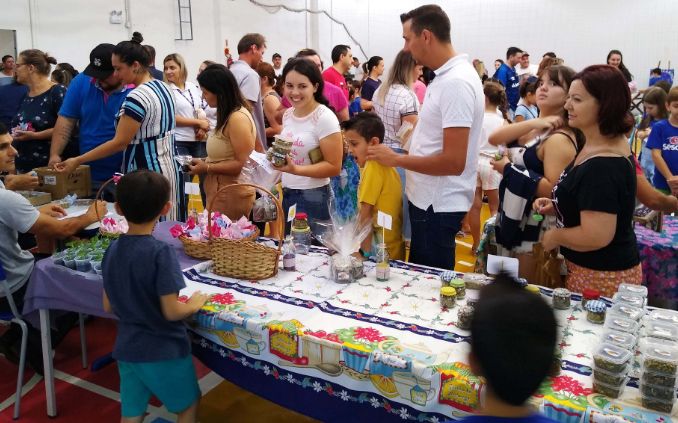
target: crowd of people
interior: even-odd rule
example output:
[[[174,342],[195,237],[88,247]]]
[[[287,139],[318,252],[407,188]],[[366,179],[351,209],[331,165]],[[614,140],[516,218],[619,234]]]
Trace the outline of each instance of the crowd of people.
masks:
[[[546,251],[559,249],[568,265],[567,287],[576,292],[593,287],[610,297],[622,282],[640,284],[642,275],[632,224],[636,198],[653,209],[678,211],[678,88],[651,88],[644,93],[645,116],[636,123],[630,112],[633,79],[618,50],[611,50],[605,64],[589,66],[577,72],[551,52],[545,53],[539,65],[530,63],[530,54],[516,46],[507,49],[505,59],[496,59],[492,78],[483,63],[457,51],[452,42],[449,18],[439,6],[426,5],[401,15],[404,46],[391,64],[375,55],[361,64],[348,45],[336,45],[330,53],[332,63],[325,67],[318,52],[305,48],[285,63],[276,52],[266,64],[266,37],[257,33],[245,34],[237,45],[238,58],[228,67],[211,60],[202,62],[193,76],[181,54],[169,53],[155,70],[155,51],[137,31],[131,40],[96,46],[90,53],[89,64],[81,73],[36,48],[3,58],[3,73],[0,77],[0,192],[1,262],[5,268],[12,293],[21,302],[35,258],[17,244],[17,232],[68,237],[93,221],[102,204],[96,201],[83,217],[56,220],[66,212],[55,205],[36,209],[14,191],[36,188],[38,180],[30,171],[46,165],[66,174],[88,163],[95,191],[117,171],[126,175],[106,199],[116,199],[133,235],[148,236],[156,219],[185,220],[188,214],[184,183],[198,175],[204,204],[234,219],[250,215],[257,193],[244,185],[223,192],[222,187],[234,185],[253,151],[264,152],[278,135],[293,142],[291,151],[280,171],[283,208],[307,213],[312,231],[329,218],[334,185],[357,165],[362,175],[353,190],[360,221],[373,222],[374,230],[362,243],[359,255],[370,258],[377,243],[384,242],[391,258],[405,259],[407,242],[412,263],[454,270],[456,236],[467,224],[477,249],[481,231],[480,212],[484,197],[497,221],[497,240],[502,255],[517,257],[531,252],[533,243],[540,242]],[[140,316],[129,307],[146,307],[154,322],[179,319],[198,309],[206,297],[198,293],[186,307],[174,306],[182,277],[141,292],[130,282],[121,291],[111,281],[129,277],[114,269],[144,251],[155,251],[151,258],[175,277],[178,266],[162,247],[146,238],[135,243],[124,238],[104,261],[105,305],[122,318],[116,349],[123,385],[135,375],[174,371],[166,367],[142,368],[133,362],[184,359],[188,346],[174,341],[165,355],[139,358],[123,339],[132,339],[125,316]],[[536,359],[534,382],[515,395],[497,385],[490,393],[497,410],[510,403],[517,412],[542,379],[544,363]],[[185,392],[152,391],[183,416],[194,416],[197,399],[193,384]],[[490,372],[484,350],[493,346],[477,341],[474,333],[473,362],[477,372]],[[124,417],[135,417],[145,405],[128,392],[121,393]],[[394,223],[384,238],[376,223],[377,210],[391,214]],[[12,330],[0,338],[0,353],[11,354],[18,337]],[[172,375],[179,380],[195,380],[190,366],[181,364]],[[631,149],[636,138],[643,140],[642,169]],[[192,156],[187,172],[182,172],[176,156]],[[549,327],[544,329],[546,350],[554,351]],[[156,278],[145,267],[133,280]],[[163,333],[177,337],[178,327],[165,324]],[[495,290],[520,296],[507,287]],[[487,373],[488,384],[501,383]],[[128,295],[143,297],[127,304]],[[474,331],[488,328],[474,323]]]

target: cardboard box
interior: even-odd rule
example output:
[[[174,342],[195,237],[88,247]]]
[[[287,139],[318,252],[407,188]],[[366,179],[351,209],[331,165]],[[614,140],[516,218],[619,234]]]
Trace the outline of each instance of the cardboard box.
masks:
[[[80,198],[90,197],[92,195],[91,190],[91,180],[90,167],[87,165],[81,165],[75,171],[70,174],[61,173],[51,168],[43,167],[35,169],[39,179],[39,190],[50,193],[55,200],[64,198],[66,195],[74,193]]]
[[[34,206],[40,206],[52,202],[52,196],[49,192],[27,191],[17,191],[24,197]]]

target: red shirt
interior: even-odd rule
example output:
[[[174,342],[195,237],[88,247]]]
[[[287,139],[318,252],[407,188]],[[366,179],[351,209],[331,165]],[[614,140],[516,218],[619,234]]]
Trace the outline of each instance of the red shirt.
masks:
[[[338,72],[335,68],[332,66],[323,71],[322,75],[325,82],[330,83],[338,87],[343,91],[345,95],[348,101],[349,96],[349,92],[346,81],[344,76]]]

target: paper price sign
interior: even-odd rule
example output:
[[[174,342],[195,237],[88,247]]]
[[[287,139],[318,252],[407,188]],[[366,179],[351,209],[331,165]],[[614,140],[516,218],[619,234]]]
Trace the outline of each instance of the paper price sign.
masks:
[[[392,228],[392,216],[381,211],[378,211],[377,218],[377,224],[382,227],[386,229],[391,230]]]
[[[190,182],[186,182],[185,185],[185,194],[190,195],[200,195],[200,191],[199,184]]]
[[[294,218],[296,214],[296,209],[297,205],[295,204],[289,208],[287,218],[287,222],[291,222]]]

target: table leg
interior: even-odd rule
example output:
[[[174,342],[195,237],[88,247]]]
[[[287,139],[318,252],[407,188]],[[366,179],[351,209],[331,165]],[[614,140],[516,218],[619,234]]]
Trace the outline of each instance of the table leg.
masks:
[[[47,408],[47,415],[50,417],[56,417],[57,413],[56,406],[56,401],[54,385],[54,373],[52,355],[50,317],[49,309],[40,309],[40,326],[42,347],[44,374]]]

